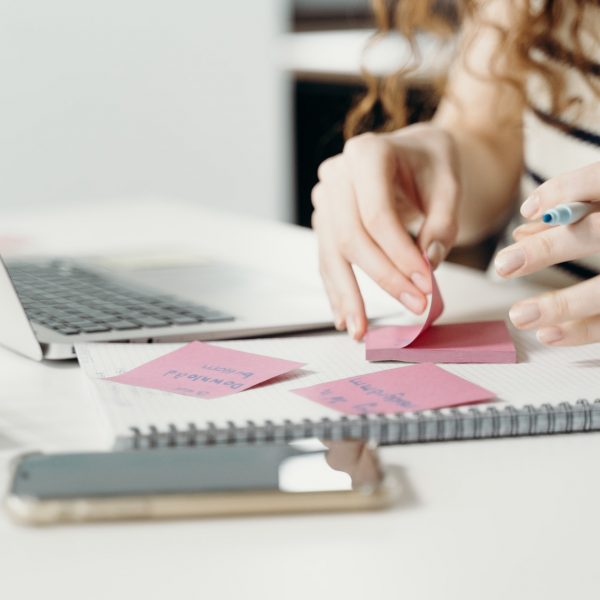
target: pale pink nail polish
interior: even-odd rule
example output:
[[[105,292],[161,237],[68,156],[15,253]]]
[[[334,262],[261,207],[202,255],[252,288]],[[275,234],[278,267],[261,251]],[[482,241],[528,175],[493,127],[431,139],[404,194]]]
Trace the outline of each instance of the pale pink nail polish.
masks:
[[[445,245],[438,241],[433,241],[429,246],[426,253],[429,261],[433,269],[437,268],[438,265],[444,260],[446,253],[446,249]]]
[[[541,317],[538,305],[533,302],[526,303],[517,305],[511,308],[509,312],[509,319],[517,326],[525,326],[536,321]]]
[[[411,275],[411,280],[417,288],[425,294],[431,293],[431,283],[429,279],[419,272],[416,272]]]
[[[532,195],[528,197],[522,205],[520,210],[521,214],[524,218],[530,219],[534,217],[539,210],[540,206],[540,202],[537,196],[532,194]]]
[[[402,303],[410,310],[415,313],[420,314],[424,309],[424,304],[422,300],[412,294],[408,292],[401,293],[399,298]]]
[[[356,327],[355,320],[353,316],[348,316],[346,319],[346,325],[348,333],[352,339],[356,339]]]
[[[524,266],[526,258],[523,250],[517,247],[518,248],[503,250],[497,255],[494,262],[497,272],[501,275],[505,276],[509,275],[523,266]]]
[[[550,344],[558,342],[564,338],[564,335],[561,329],[557,327],[549,327],[538,330],[536,335],[538,340],[542,343],[546,344]]]

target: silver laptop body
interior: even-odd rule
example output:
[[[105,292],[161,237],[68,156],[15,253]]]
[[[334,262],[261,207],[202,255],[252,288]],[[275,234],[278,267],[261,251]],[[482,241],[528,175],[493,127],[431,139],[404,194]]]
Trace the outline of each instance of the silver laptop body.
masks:
[[[240,338],[322,329],[332,326],[330,311],[323,292],[318,286],[313,288],[268,273],[231,264],[212,262],[198,265],[152,269],[105,269],[96,261],[29,259],[12,260],[5,263],[0,256],[0,344],[35,360],[75,358],[74,344],[84,342],[167,342]],[[82,276],[84,282],[65,298],[64,287],[52,284],[64,280],[68,283]],[[138,300],[157,309],[145,315],[134,303]],[[53,268],[49,284],[39,276],[46,273]],[[133,309],[133,318],[126,310]]]

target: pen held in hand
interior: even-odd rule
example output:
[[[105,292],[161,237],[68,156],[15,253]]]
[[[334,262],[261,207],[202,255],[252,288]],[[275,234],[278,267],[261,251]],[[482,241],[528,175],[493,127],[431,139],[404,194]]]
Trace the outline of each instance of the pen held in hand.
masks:
[[[578,201],[575,202],[560,204],[544,213],[542,217],[543,222],[550,225],[567,225],[576,223],[589,214],[600,210],[600,203],[596,202],[586,202]]]

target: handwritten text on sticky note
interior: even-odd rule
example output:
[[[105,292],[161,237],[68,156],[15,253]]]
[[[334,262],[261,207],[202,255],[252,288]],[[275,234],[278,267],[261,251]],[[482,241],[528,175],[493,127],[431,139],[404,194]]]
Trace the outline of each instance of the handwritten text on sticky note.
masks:
[[[119,383],[155,389],[183,395],[205,398],[215,398],[241,391],[303,366],[302,363],[224,348],[196,341],[120,375],[106,379]]]
[[[384,414],[433,409],[486,401],[495,397],[494,393],[432,364],[425,363],[411,366],[400,367],[374,373],[356,376],[299,389],[292,390],[297,394],[346,414]]]

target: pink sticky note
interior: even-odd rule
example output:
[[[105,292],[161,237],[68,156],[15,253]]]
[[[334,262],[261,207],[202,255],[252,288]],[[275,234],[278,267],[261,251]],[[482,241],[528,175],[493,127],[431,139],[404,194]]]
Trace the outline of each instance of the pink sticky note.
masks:
[[[433,324],[443,311],[443,301],[434,274],[430,271],[432,287],[432,298],[426,320],[420,325],[378,327],[369,331],[365,338],[366,358],[370,361],[393,360],[407,362],[464,363],[515,363],[517,359],[515,346],[504,321],[493,321],[438,325]]]
[[[393,360],[407,362],[468,363],[515,363],[517,359],[515,347],[504,320],[442,325],[435,325],[420,334],[409,346],[404,345],[407,335],[404,327],[396,326],[376,328],[369,332],[366,342],[366,358],[370,361],[380,361]]]
[[[430,269],[429,271],[431,283],[432,293],[427,315],[425,320],[421,325],[411,326],[402,326],[403,332],[403,337],[399,338],[405,346],[412,344],[422,333],[429,329],[434,322],[442,314],[444,307],[443,300],[435,277],[427,259],[426,260]]]
[[[292,390],[297,394],[346,414],[384,414],[434,409],[486,401],[495,397],[494,393],[446,371],[432,364],[421,364],[391,369],[375,373],[360,375],[304,388]]]
[[[195,341],[177,350],[164,355],[127,372],[107,379],[119,383],[155,389],[183,395],[205,398],[216,398],[244,390],[300,367],[304,364],[297,362],[229,349]]]

